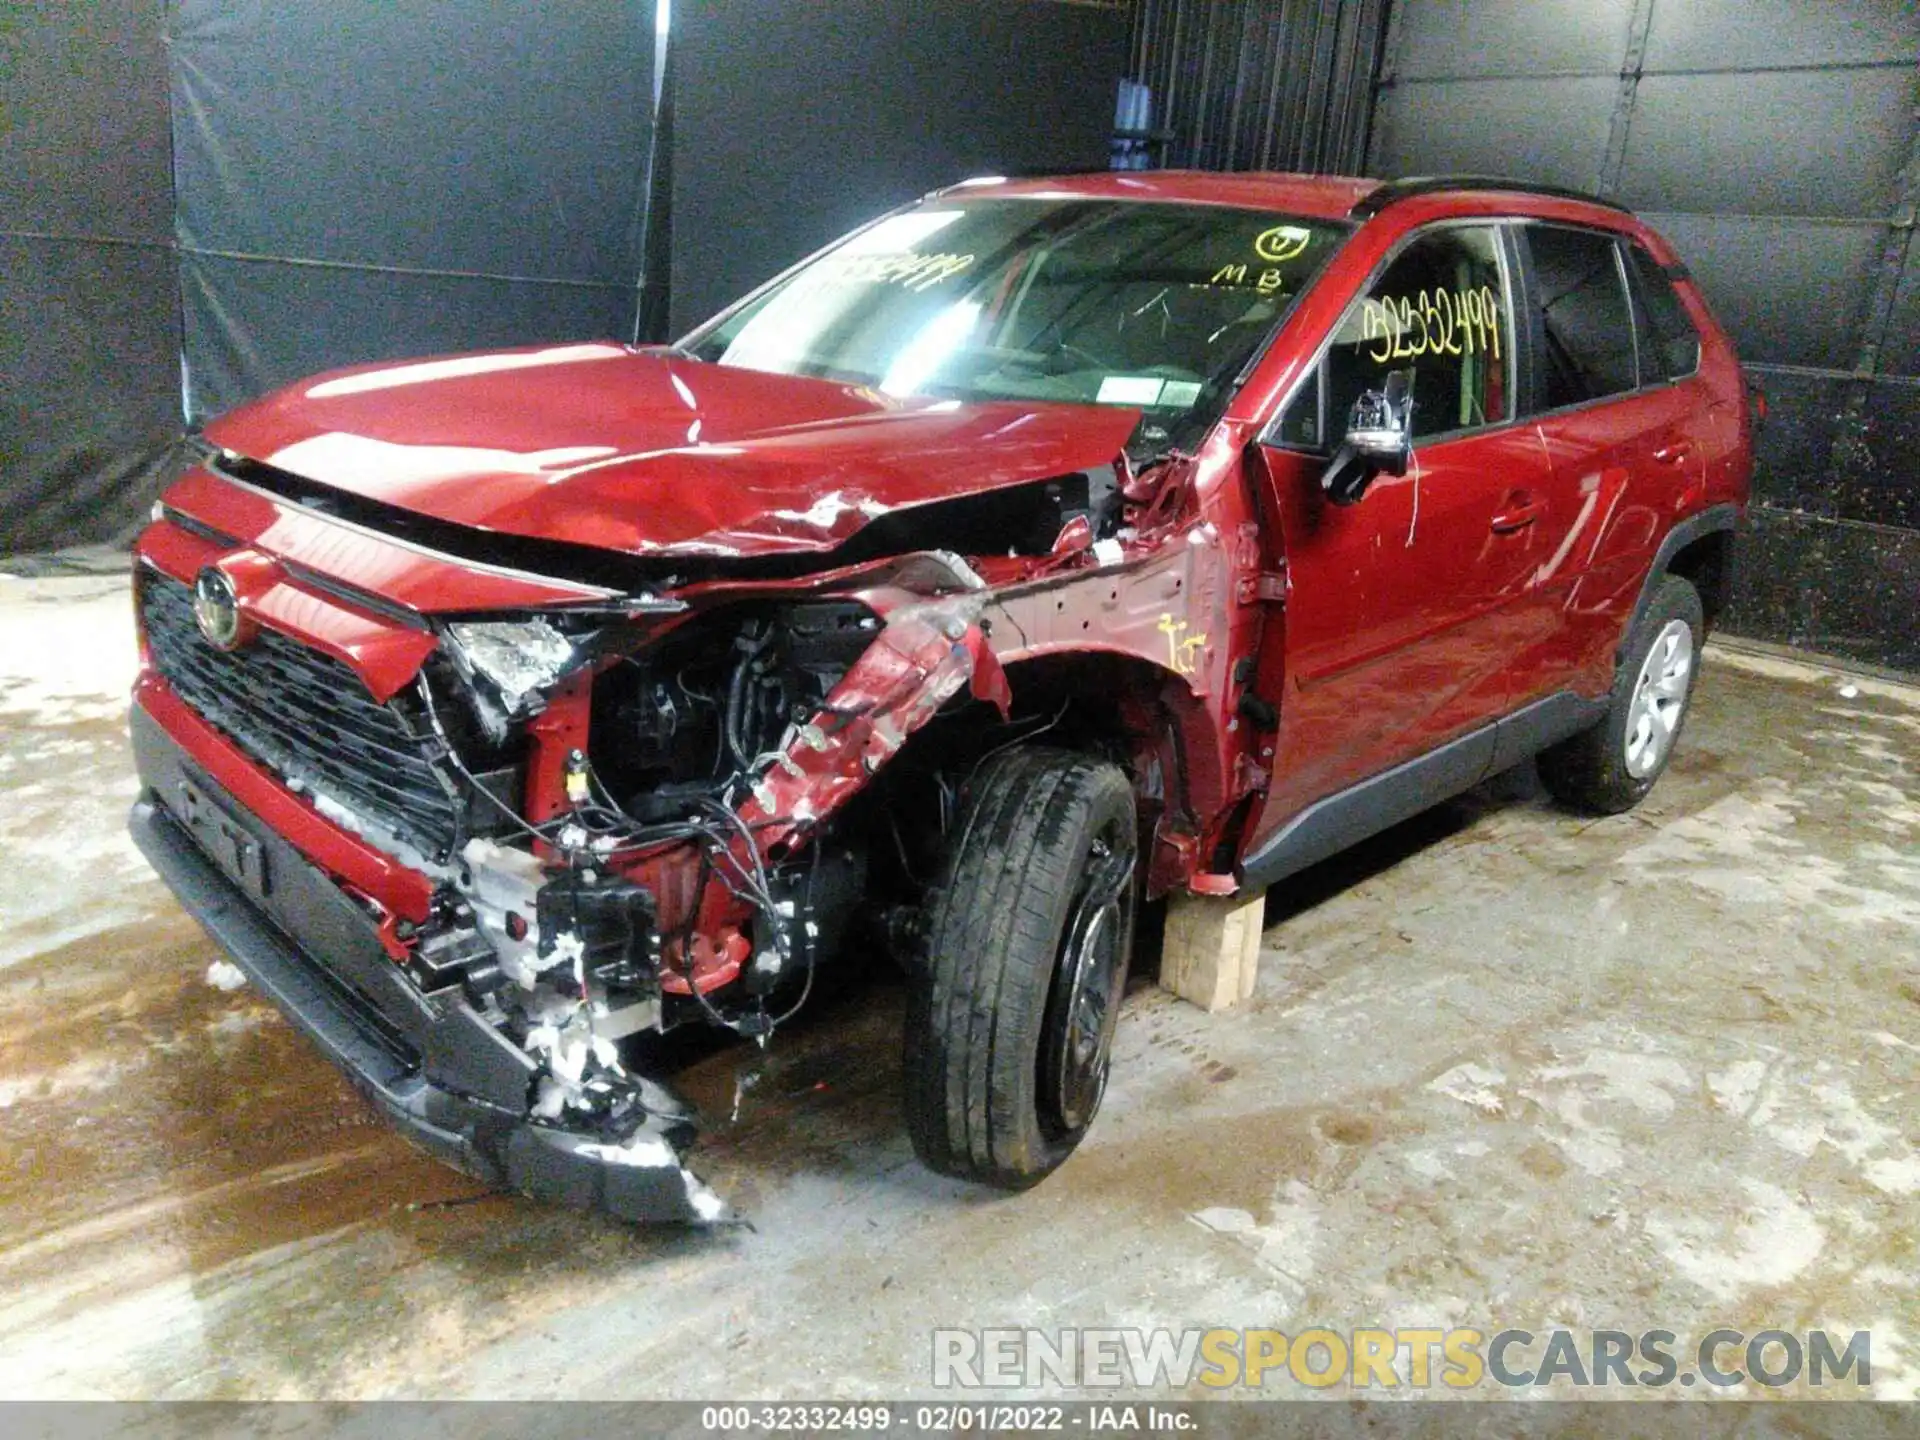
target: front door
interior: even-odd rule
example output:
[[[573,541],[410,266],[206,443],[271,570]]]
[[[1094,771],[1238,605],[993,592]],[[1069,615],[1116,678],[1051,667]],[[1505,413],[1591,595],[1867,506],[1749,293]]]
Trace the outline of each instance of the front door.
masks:
[[[1288,588],[1283,618],[1268,631],[1284,649],[1278,730],[1268,803],[1249,840],[1254,846],[1310,803],[1496,718],[1508,701],[1510,657],[1536,619],[1527,608],[1552,473],[1538,432],[1516,418],[1512,277],[1500,226],[1489,224],[1435,226],[1408,241],[1337,325],[1320,366],[1270,429],[1256,468],[1287,564]],[[1414,451],[1406,476],[1379,475],[1356,504],[1335,505],[1319,484],[1354,400],[1398,369],[1412,372]]]

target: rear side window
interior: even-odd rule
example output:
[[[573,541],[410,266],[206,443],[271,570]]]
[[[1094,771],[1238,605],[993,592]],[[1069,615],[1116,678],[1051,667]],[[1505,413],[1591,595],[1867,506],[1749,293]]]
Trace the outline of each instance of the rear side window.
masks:
[[[1700,340],[1694,325],[1662,267],[1643,247],[1631,244],[1627,251],[1642,302],[1648,334],[1643,341],[1641,361],[1647,383],[1659,378],[1678,380],[1696,372],[1700,355]]]
[[[1532,259],[1533,301],[1540,317],[1544,343],[1541,368],[1541,408],[1552,409],[1633,390],[1638,383],[1631,308],[1617,246],[1612,238],[1599,233],[1547,225],[1530,225],[1525,231]]]

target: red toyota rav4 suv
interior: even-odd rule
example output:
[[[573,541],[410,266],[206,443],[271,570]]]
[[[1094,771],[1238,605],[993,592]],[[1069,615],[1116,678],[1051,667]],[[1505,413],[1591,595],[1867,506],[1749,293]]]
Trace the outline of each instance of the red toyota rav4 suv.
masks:
[[[781,276],[672,347],[578,344],[349,369],[293,386],[211,424],[202,461],[169,490],[137,549],[143,657],[131,721],[143,791],[131,824],[150,860],[233,959],[418,1143],[491,1182],[633,1218],[716,1219],[726,1206],[682,1165],[696,1117],[653,1070],[661,1030],[702,1020],[765,1042],[830,968],[890,949],[910,972],[904,1107],[916,1150],[935,1169],[1017,1188],[1069,1155],[1100,1104],[1137,906],[1156,896],[1263,886],[1533,753],[1555,794],[1601,811],[1633,805],[1659,777],[1681,728],[1700,645],[1720,606],[1751,461],[1746,396],[1733,352],[1670,248],[1627,212],[1583,197],[1489,180],[1406,181],[1167,173],[961,184],[880,219]]]

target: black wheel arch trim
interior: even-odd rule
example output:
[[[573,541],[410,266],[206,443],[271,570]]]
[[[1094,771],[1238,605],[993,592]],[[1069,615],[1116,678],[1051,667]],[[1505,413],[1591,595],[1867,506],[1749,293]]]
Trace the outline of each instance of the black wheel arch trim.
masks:
[[[1624,649],[1648,608],[1659,580],[1668,574],[1672,559],[1690,545],[1707,536],[1723,533],[1734,534],[1738,532],[1744,514],[1743,507],[1733,502],[1724,502],[1706,508],[1675,523],[1660,543],[1616,648],[1616,658]]]

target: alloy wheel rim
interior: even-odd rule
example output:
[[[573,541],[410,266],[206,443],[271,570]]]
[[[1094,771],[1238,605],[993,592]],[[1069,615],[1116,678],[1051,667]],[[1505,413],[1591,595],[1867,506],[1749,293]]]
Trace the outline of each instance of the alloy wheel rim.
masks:
[[[1132,852],[1102,838],[1092,845],[1085,880],[1064,932],[1054,994],[1047,1009],[1041,1052],[1040,1088],[1043,1113],[1061,1135],[1075,1132],[1090,1123],[1102,1100],[1110,1068],[1111,1046],[1125,974],[1126,901],[1134,864]]]
[[[1624,737],[1624,758],[1629,775],[1642,780],[1657,770],[1670,751],[1684,711],[1692,677],[1694,647],[1691,627],[1682,619],[1670,620],[1656,637],[1638,673],[1629,706]]]

